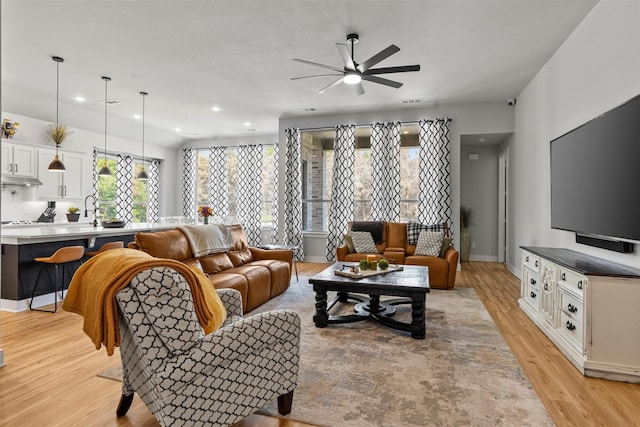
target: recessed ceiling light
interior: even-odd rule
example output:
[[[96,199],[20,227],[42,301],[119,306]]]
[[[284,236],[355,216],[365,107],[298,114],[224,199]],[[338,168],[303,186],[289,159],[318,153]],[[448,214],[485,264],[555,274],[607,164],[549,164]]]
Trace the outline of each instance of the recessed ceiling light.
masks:
[[[213,106],[215,107],[212,107],[212,111],[217,112],[221,111],[221,108],[217,106]]]
[[[479,138],[479,142],[485,142],[485,138],[484,137],[480,137],[482,138]]]
[[[140,119],[143,117],[139,114],[135,114],[133,115],[134,119]]]
[[[249,122],[244,122],[244,126],[251,126],[251,123]]]
[[[181,128],[175,128],[174,131],[177,132],[181,132],[182,131]]]
[[[86,99],[82,96],[77,96],[73,99],[75,99],[75,101],[80,102],[84,102],[85,100]]]

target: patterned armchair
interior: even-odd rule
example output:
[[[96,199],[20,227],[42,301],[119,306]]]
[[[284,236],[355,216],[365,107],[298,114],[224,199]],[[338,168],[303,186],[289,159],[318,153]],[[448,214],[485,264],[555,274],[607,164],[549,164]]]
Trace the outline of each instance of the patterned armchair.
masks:
[[[243,318],[240,292],[232,289],[217,289],[227,311],[227,320],[217,331],[205,336],[194,311],[189,285],[173,268],[155,267],[140,273],[117,296],[121,338],[121,355],[123,370],[122,395],[116,416],[124,416],[131,405],[134,391],[138,394],[162,426],[188,425],[193,426],[228,426],[263,407],[277,397],[279,412],[284,415],[290,413],[294,389],[297,384],[299,359],[300,317],[292,310],[277,310]]]

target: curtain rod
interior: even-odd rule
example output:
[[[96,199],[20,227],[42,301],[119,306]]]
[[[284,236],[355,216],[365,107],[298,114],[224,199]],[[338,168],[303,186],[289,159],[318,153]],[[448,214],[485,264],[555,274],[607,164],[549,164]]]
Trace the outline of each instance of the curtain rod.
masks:
[[[315,131],[330,130],[334,130],[336,126],[332,127],[330,127],[324,126],[326,127],[306,128],[301,128],[298,130],[303,131]],[[419,121],[401,121],[400,124],[418,124],[421,122]],[[357,128],[367,127],[371,126],[371,123],[367,124],[361,124],[353,125]],[[450,122],[453,120],[450,118],[446,117],[446,118],[442,120],[447,120],[445,121]],[[434,120],[440,120],[438,119],[431,119]],[[379,123],[381,122],[377,122],[375,123]]]

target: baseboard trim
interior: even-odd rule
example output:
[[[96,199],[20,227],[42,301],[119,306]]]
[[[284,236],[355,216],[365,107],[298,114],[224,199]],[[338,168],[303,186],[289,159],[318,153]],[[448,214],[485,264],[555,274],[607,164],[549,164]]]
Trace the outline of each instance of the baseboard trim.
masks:
[[[15,312],[19,312],[29,310],[29,299],[20,300],[16,300],[0,299],[0,310],[4,311]],[[50,293],[35,297],[32,304],[33,307],[40,307],[52,304],[54,303],[54,293]],[[58,303],[62,302],[61,298],[57,298]]]
[[[498,262],[498,258],[497,256],[485,255],[471,255],[469,258],[470,261],[492,262]]]

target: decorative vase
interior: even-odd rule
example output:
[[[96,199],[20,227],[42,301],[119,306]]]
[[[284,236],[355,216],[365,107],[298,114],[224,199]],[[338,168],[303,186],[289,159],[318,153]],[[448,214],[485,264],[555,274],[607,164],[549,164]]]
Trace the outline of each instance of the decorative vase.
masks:
[[[206,225],[208,225],[209,221],[209,217],[205,216],[203,218],[203,223]]]
[[[461,227],[461,231],[460,244],[461,245],[460,258],[461,262],[465,262],[469,261],[470,251],[470,247],[471,239],[469,231],[466,227]]]
[[[68,222],[78,222],[80,215],[79,213],[67,213],[66,215]]]

